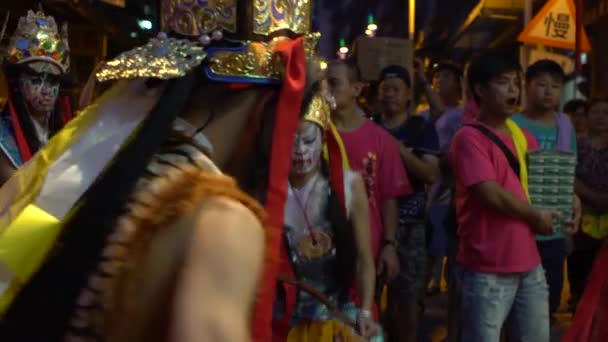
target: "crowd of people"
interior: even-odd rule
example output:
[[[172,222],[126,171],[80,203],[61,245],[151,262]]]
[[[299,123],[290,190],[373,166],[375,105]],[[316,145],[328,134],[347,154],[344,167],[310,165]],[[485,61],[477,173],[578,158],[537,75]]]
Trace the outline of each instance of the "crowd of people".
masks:
[[[405,67],[396,65],[384,67],[379,77],[375,102],[379,111],[366,113],[357,105],[364,86],[356,62],[338,60],[330,63],[325,76],[336,105],[331,113],[350,165],[364,182],[369,203],[372,254],[376,262],[376,288],[388,287],[388,301],[377,316],[384,330],[360,329],[367,338],[381,330],[391,341],[416,341],[421,328],[426,294],[436,292],[442,280],[441,266],[445,256],[448,285],[448,341],[496,341],[501,340],[548,341],[562,300],[564,273],[567,264],[570,293],[569,311],[574,312],[587,283],[596,255],[602,244],[605,212],[596,200],[604,200],[606,183],[598,180],[607,167],[605,143],[607,117],[602,112],[607,101],[599,98],[591,101],[574,100],[559,109],[567,76],[560,65],[550,60],[540,60],[523,71],[517,62],[491,52],[475,58],[468,66],[466,75],[456,63],[438,63],[431,72],[432,82],[428,82],[421,64],[417,62],[414,80]],[[528,153],[558,151],[574,160],[564,175],[572,175],[570,181],[564,180],[569,197],[565,212],[537,205],[539,195],[530,191]],[[413,112],[413,82],[424,90],[430,109]],[[358,320],[368,320],[369,300],[366,305]],[[372,296],[369,287],[360,287],[368,291],[359,294],[364,298]],[[295,147],[293,158],[295,167],[300,159]],[[539,189],[552,195],[551,185]],[[358,268],[358,278],[370,271]],[[318,317],[308,316],[309,321],[318,321]]]
[[[68,33],[42,12],[30,12],[18,22],[3,68],[9,83],[9,99],[0,116],[0,296],[0,336],[8,340],[75,341],[238,341],[253,338],[258,341],[419,341],[428,295],[441,291],[442,278],[447,280],[448,341],[549,341],[554,318],[562,302],[566,269],[570,290],[568,308],[576,315],[566,341],[602,341],[608,337],[603,319],[608,311],[607,247],[608,218],[608,99],[572,100],[559,109],[568,76],[557,62],[541,59],[523,70],[517,61],[492,51],[477,54],[465,68],[453,62],[438,62],[430,71],[417,59],[412,73],[403,65],[384,66],[374,84],[377,93],[365,92],[371,111],[358,105],[368,84],[354,59],[331,60],[323,71],[315,50],[306,49],[317,36],[295,30],[297,38],[273,39],[274,45],[243,41],[245,47],[277,54],[285,64],[264,74],[232,67],[235,40],[223,46],[221,30],[203,33],[201,24],[185,27],[179,13],[165,13],[168,34],[160,33],[150,44],[121,55],[98,70],[98,79],[118,81],[92,105],[74,115],[60,88],[69,67]],[[413,90],[421,91],[429,108],[418,111]],[[212,44],[222,52],[210,58],[204,48]]]

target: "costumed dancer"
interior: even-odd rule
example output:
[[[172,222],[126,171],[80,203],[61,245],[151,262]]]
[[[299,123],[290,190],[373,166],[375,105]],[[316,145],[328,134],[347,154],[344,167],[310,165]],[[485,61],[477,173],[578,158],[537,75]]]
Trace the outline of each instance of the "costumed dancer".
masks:
[[[338,134],[330,119],[330,108],[326,91],[322,90],[305,99],[303,116],[299,123],[293,150],[285,217],[284,243],[282,247],[281,268],[283,282],[279,287],[275,306],[274,341],[334,341],[337,337],[344,341],[358,341],[373,338],[372,341],[381,341],[379,329],[372,317],[372,310],[374,291],[374,263],[370,243],[369,213],[364,183],[358,174],[349,170],[346,155]],[[351,299],[352,282],[355,281],[360,301],[359,309]],[[324,144],[327,159],[322,158]]]
[[[101,68],[97,79],[119,81],[62,130],[0,189],[0,313],[2,317],[0,340],[47,341],[192,341],[207,340],[238,341],[247,340],[253,327],[254,341],[270,341],[277,265],[292,146],[307,81],[307,59],[313,57],[319,34],[309,34],[312,3],[295,1],[281,10],[275,2],[189,2],[162,0],[164,32],[144,46],[122,54]],[[261,206],[238,189],[237,185],[255,195],[265,207],[267,220],[263,220]],[[221,174],[220,169],[236,179]]]
[[[13,174],[15,170],[31,159],[36,152],[73,117],[69,98],[61,94],[61,86],[69,67],[69,49],[66,23],[60,31],[54,19],[41,11],[36,12],[28,11],[27,15],[19,19],[18,25],[6,49],[7,55],[4,61],[3,70],[8,82],[8,95],[7,104],[0,115],[0,181],[1,185]]]

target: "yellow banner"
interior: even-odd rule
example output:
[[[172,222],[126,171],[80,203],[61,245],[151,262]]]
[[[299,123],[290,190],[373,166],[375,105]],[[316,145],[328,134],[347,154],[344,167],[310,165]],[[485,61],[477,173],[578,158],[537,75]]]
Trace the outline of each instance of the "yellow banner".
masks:
[[[42,263],[57,237],[60,231],[60,224],[58,220],[37,207],[31,205],[26,208],[8,228],[4,230],[0,238],[0,259],[3,267],[9,268],[4,279],[0,279],[5,291],[0,298],[0,314],[4,313],[21,288],[34,273]]]
[[[46,180],[46,174],[51,165],[73,144],[80,140],[83,134],[87,133],[96,122],[100,114],[98,103],[88,107],[69,123],[51,139],[47,145],[43,148],[25,165],[18,170],[0,190],[0,235],[19,215],[28,205],[33,204]],[[101,98],[106,98],[124,91],[125,84],[116,87]]]
[[[60,234],[63,221],[80,197],[97,178],[102,171],[126,143],[157,101],[162,88],[150,92],[142,82],[123,82],[118,84],[101,97],[96,103],[88,107],[66,126],[0,189],[0,317],[4,314],[19,291],[38,270],[53,247]],[[56,198],[63,198],[70,203],[60,203],[68,210],[56,210]],[[95,164],[90,158],[95,159],[96,167],[85,170],[81,164]],[[59,184],[67,184],[68,177],[74,187],[68,188]],[[120,130],[115,127],[124,127],[127,123],[132,128]],[[65,192],[64,196],[53,196],[58,192]],[[107,147],[102,151],[97,148],[102,145]],[[139,113],[129,117],[128,113]],[[79,179],[73,180],[75,173]],[[54,216],[53,211],[61,213]],[[79,172],[67,172],[62,170],[75,171]],[[113,134],[118,130],[121,134]]]

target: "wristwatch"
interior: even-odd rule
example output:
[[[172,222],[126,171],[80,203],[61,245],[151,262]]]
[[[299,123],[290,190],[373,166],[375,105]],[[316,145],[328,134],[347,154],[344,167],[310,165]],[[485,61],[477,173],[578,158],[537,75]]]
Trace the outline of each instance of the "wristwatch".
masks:
[[[393,239],[384,239],[383,242],[383,247],[385,247],[389,245],[391,245],[396,248],[398,247],[398,246],[397,242]]]

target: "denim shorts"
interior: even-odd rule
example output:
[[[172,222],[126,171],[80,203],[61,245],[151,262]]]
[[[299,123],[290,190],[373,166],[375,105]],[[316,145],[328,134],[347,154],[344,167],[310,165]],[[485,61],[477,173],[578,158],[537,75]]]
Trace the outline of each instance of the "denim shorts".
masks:
[[[550,338],[550,328],[548,298],[548,287],[542,266],[539,265],[527,273],[505,274],[490,274],[464,271],[462,275],[462,316],[467,318],[462,321],[462,341],[473,342],[499,342],[502,327],[506,323],[509,330],[509,336],[517,341],[530,342],[548,342]]]

